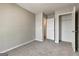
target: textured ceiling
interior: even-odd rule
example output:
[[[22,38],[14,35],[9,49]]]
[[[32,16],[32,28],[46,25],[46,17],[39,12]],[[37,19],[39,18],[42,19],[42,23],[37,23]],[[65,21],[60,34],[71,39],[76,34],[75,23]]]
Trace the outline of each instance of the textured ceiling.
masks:
[[[20,5],[22,7],[35,14],[42,12],[44,12],[46,14],[50,14],[54,12],[55,10],[63,8],[70,7],[75,5],[77,4],[71,3],[18,3],[18,5]]]

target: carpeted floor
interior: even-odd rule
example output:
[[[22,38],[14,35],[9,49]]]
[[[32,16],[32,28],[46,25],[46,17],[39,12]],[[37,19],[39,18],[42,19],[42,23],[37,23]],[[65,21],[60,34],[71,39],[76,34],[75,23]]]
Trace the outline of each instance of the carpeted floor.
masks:
[[[62,42],[59,44],[54,43],[54,41],[48,40],[43,41],[45,42],[41,42],[35,41],[33,42],[23,46],[15,49],[8,52],[6,53],[10,56],[72,56],[79,55],[79,53],[74,53],[71,46],[71,43],[66,42]]]

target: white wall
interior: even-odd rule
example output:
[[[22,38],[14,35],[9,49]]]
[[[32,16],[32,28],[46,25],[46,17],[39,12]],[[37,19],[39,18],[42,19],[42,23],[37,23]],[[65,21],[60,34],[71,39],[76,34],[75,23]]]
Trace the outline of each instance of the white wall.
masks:
[[[43,33],[44,35],[43,28],[43,13],[42,12],[37,14],[36,15],[36,21],[35,22],[36,26],[35,31],[36,29],[35,38],[36,36],[35,40],[42,41],[43,41],[44,36]]]
[[[35,18],[34,14],[33,14],[26,10],[22,8],[15,4],[0,4],[0,52],[4,51],[8,49],[16,46],[20,44],[23,44],[24,43],[32,40],[35,39]]]

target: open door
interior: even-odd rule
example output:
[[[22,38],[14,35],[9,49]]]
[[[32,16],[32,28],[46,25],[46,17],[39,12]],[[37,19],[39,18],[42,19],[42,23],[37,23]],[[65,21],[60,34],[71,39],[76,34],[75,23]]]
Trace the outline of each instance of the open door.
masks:
[[[54,39],[54,18],[48,18],[47,21],[47,39],[55,40]]]
[[[78,51],[78,40],[77,42],[78,38],[78,21],[76,11],[76,7],[74,5],[72,13],[72,47],[74,51],[74,52]]]

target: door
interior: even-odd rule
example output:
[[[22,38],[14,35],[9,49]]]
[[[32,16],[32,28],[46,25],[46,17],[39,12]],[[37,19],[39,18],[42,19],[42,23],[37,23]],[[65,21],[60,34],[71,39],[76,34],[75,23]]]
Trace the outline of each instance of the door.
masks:
[[[76,14],[77,16],[76,11],[76,7],[73,7],[72,16],[72,39],[73,37],[72,42],[72,47],[75,53],[78,49],[78,40],[77,42],[78,38],[78,20]]]
[[[47,39],[55,40],[54,39],[54,18],[48,18],[47,21]]]

